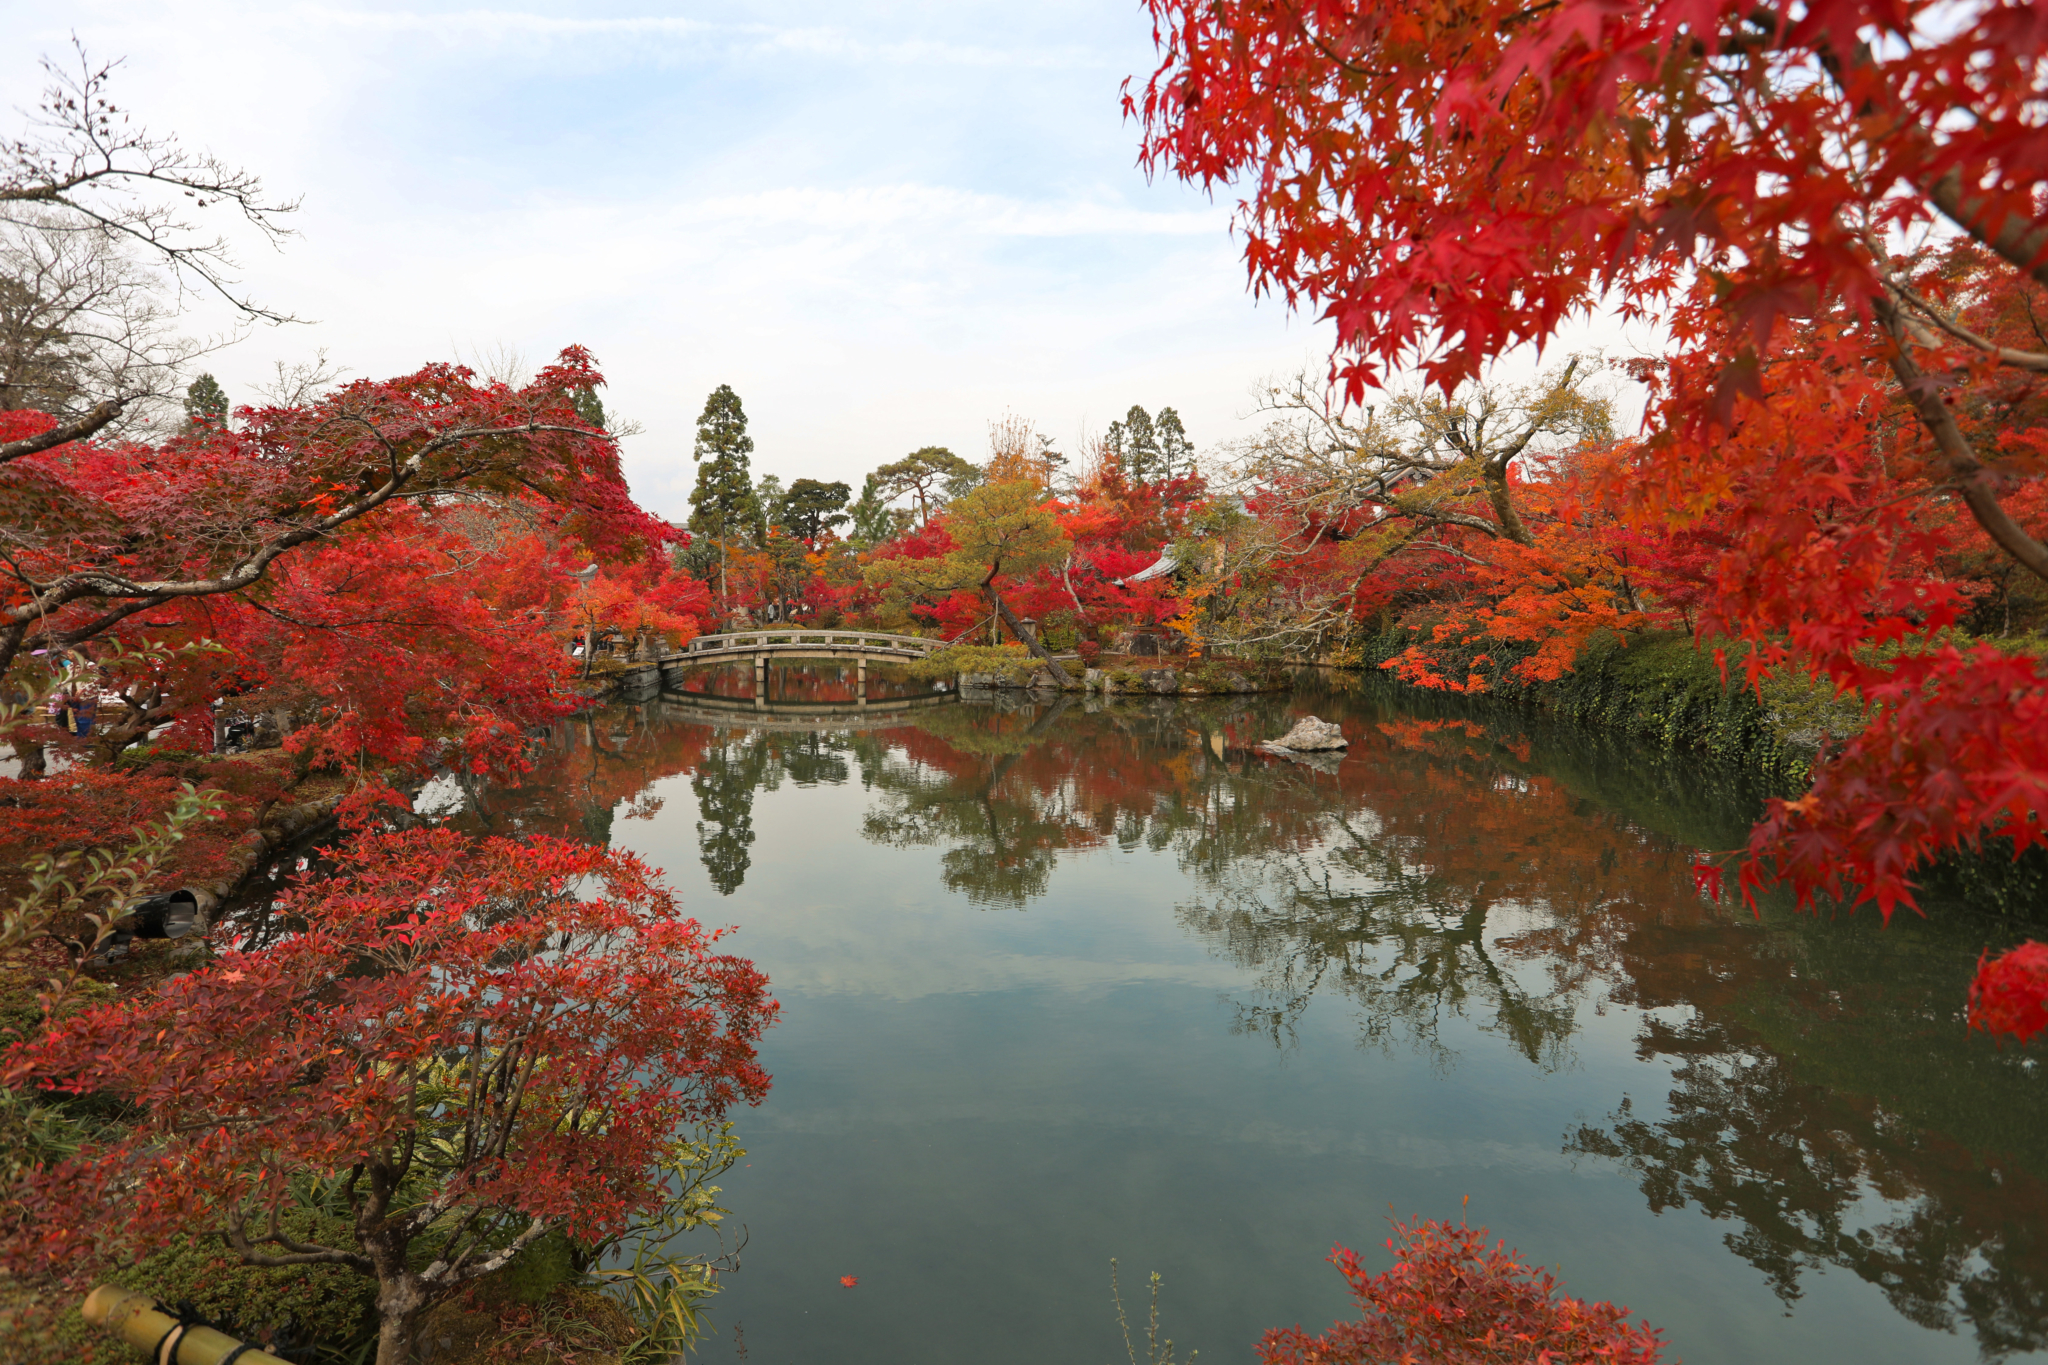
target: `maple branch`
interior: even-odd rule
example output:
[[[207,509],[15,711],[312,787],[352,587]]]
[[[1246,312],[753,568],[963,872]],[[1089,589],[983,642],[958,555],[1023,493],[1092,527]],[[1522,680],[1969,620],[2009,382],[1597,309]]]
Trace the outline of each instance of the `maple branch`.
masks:
[[[1450,557],[1460,559],[1477,566],[1491,568],[1495,566],[1467,551],[1443,541],[1424,541],[1418,540],[1412,542],[1406,547],[1425,551],[1432,550],[1441,552]]]
[[[1953,317],[1945,315],[1930,302],[1887,273],[1886,284],[1899,298],[1950,336],[1990,356],[2005,365],[2028,372],[2048,374],[2048,354],[2016,350],[1998,344],[1964,327]],[[1932,342],[1923,329],[1915,327],[1927,344]]]
[[[1389,515],[1441,525],[1454,525],[1470,530],[1478,531],[1496,538],[1504,538],[1506,534],[1501,525],[1476,515],[1455,510],[1401,502],[1389,504]]]
[[[127,399],[109,399],[98,404],[86,413],[39,435],[0,444],[0,464],[90,436],[114,422],[123,413]]]
[[[2048,225],[2017,212],[2009,212],[1993,223],[1997,211],[1989,194],[1969,195],[1961,166],[1952,166],[1930,183],[1913,183],[1925,200],[1974,240],[2038,282],[2048,286]],[[1846,69],[1868,70],[1878,65],[1870,43],[1858,41],[1847,61],[1825,38],[1814,46],[1815,56],[1842,96],[1850,95]],[[1900,133],[1923,154],[1935,150],[1933,132],[1904,109],[1895,93],[1887,89],[1886,113]],[[1857,111],[1860,117],[1876,113],[1867,91],[1865,106]]]
[[[166,597],[147,597],[110,610],[77,627],[61,631],[50,629],[45,613],[37,613],[0,627],[0,672],[5,669],[17,655],[20,648],[31,644],[41,648],[69,648],[97,635],[123,620],[161,605],[170,599]],[[41,623],[45,629],[33,635],[29,634],[30,625]]]
[[[1989,196],[1967,196],[1960,168],[1952,168],[1932,184],[1919,187],[1926,199],[1972,238],[2038,282],[2048,286],[2048,226],[2018,213],[2008,213],[1994,226],[1989,220],[1994,211]]]
[[[29,600],[0,613],[0,672],[12,663],[28,627],[75,601],[91,597],[148,599],[132,607],[111,612],[88,625],[49,635],[75,644],[127,616],[175,598],[199,597],[238,591],[257,583],[276,559],[294,548],[326,536],[406,492],[431,457],[446,450],[482,440],[554,432],[590,439],[604,439],[581,427],[531,421],[511,426],[462,428],[442,433],[421,445],[399,464],[394,458],[393,471],[384,483],[332,512],[282,533],[211,578],[135,581],[103,569],[85,569],[32,590]],[[437,486],[454,484],[474,471],[458,467],[436,480]],[[358,417],[352,422],[367,427],[389,447],[391,442],[368,421]]]
[[[375,1267],[368,1257],[336,1249],[298,1244],[283,1236],[278,1226],[276,1209],[272,1209],[269,1227],[265,1235],[252,1241],[247,1235],[247,1215],[238,1207],[227,1213],[226,1240],[247,1264],[274,1268],[318,1264],[340,1264],[365,1274],[375,1274]],[[278,1244],[286,1250],[280,1255],[257,1251],[257,1245]]]
[[[419,1273],[419,1278],[423,1283],[451,1286],[462,1284],[491,1273],[510,1263],[527,1247],[565,1220],[549,1220],[534,1216],[526,1228],[515,1236],[508,1244],[482,1259],[471,1262],[468,1258],[475,1253],[475,1246],[468,1247],[453,1263],[445,1259],[438,1259]]]
[[[2048,580],[2048,546],[2034,539],[2005,509],[1991,488],[1994,472],[1982,464],[1940,392],[1936,383],[1917,366],[1908,349],[1907,320],[1888,299],[1873,299],[1873,310],[1893,339],[1889,361],[1905,395],[1947,461],[1952,486],[1983,530],[2010,556],[2042,579]]]

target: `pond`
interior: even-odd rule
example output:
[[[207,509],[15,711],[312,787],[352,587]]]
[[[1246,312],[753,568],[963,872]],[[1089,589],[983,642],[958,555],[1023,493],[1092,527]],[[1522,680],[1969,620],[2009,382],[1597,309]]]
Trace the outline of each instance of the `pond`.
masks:
[[[1468,1217],[1560,1273],[1569,1293],[1626,1304],[1665,1330],[1685,1362],[1931,1362],[2022,1357],[2048,1347],[2048,1095],[2031,1056],[1966,1033],[1960,1016],[1977,952],[2015,940],[2012,927],[1945,906],[1927,918],[1818,917],[1702,899],[1690,870],[1698,851],[1739,845],[1759,798],[1732,775],[1507,711],[1467,711],[1340,679],[1294,695],[1203,701],[948,696],[898,682],[854,704],[849,669],[803,664],[757,708],[744,689],[613,707],[558,728],[523,788],[455,794],[469,826],[609,840],[663,866],[691,909],[769,973],[784,1013],[763,1046],[774,1092],[737,1122],[749,1154],[724,1185],[748,1244],[719,1297],[703,1358],[785,1365],[972,1361],[1101,1364],[1124,1359],[1109,1288],[1114,1256],[1135,1324],[1155,1269],[1165,1333],[1206,1360],[1243,1362],[1266,1327],[1327,1324],[1349,1306],[1326,1252],[1343,1243],[1383,1269],[1388,1216]],[[1341,756],[1295,763],[1253,749],[1307,712],[1340,722],[1351,744]]]

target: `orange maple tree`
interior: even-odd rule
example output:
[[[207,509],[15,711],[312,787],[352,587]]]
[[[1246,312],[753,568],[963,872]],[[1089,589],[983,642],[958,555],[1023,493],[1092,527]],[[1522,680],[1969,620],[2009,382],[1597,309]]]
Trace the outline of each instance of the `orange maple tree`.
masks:
[[[1956,562],[1989,557],[2048,580],[2042,499],[2048,444],[2037,388],[2048,350],[2032,322],[2048,299],[2048,170],[2039,117],[2048,29],[2021,0],[1825,0],[1795,8],[1693,0],[1363,4],[1353,0],[1148,0],[1162,61],[1125,108],[1144,123],[1147,168],[1243,190],[1236,215],[1254,288],[1321,311],[1338,333],[1331,376],[1353,400],[1407,366],[1448,392],[1515,348],[1552,342],[1570,321],[1604,312],[1662,330],[1668,353],[1636,368],[1650,395],[1644,430],[1604,484],[1607,506],[1652,538],[1715,531],[1690,546],[1705,587],[1687,613],[1701,634],[1745,642],[1748,681],[1789,670],[1854,694],[1870,713],[1864,732],[1818,765],[1806,796],[1774,803],[1751,840],[1744,887],[1782,878],[1805,900],[1822,893],[1912,906],[1912,871],[1943,851],[2006,840],[2015,851],[2048,843],[2048,673],[2039,657],[1949,635],[1971,598]]]

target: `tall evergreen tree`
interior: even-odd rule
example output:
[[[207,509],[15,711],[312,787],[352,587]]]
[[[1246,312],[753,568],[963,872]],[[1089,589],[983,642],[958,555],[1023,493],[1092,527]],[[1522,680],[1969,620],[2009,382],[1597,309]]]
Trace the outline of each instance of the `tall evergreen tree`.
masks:
[[[188,423],[195,425],[201,424],[218,428],[227,426],[228,400],[225,392],[210,373],[201,373],[188,388],[183,404]]]
[[[1175,408],[1162,408],[1155,419],[1141,406],[1133,405],[1123,420],[1111,423],[1104,437],[1105,447],[1129,481],[1138,484],[1156,483],[1194,471],[1193,448]]]
[[[768,526],[781,524],[784,508],[788,495],[779,476],[770,473],[762,475],[755,485],[755,502],[759,518],[752,532],[757,546],[765,546]]]
[[[749,460],[754,447],[741,401],[729,385],[722,384],[710,394],[698,421],[693,456],[698,466],[698,480],[691,496],[692,515],[689,528],[720,543],[720,608],[723,615],[728,601],[725,546],[736,536],[758,533],[764,518],[750,477]]]
[[[1160,454],[1163,478],[1172,478],[1194,473],[1194,449],[1175,408],[1165,407],[1158,412],[1154,427]]]
[[[1162,478],[1160,447],[1152,418],[1141,405],[1132,405],[1123,422],[1124,444],[1122,459],[1126,476],[1134,483],[1152,483]]]
[[[589,425],[600,430],[607,430],[607,413],[594,386],[575,390],[571,395],[571,403],[580,418]]]
[[[849,508],[852,525],[849,539],[859,547],[868,548],[887,540],[898,533],[897,519],[893,514],[877,475],[871,473],[865,480],[861,496]]]

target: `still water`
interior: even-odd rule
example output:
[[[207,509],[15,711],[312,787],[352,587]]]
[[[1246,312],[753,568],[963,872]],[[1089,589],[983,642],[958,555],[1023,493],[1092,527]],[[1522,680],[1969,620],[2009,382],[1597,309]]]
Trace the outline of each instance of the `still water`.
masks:
[[[749,1241],[715,1308],[704,1360],[804,1365],[1122,1361],[1108,1274],[1118,1257],[1128,1304],[1158,1270],[1165,1333],[1209,1362],[1245,1361],[1266,1327],[1327,1324],[1348,1307],[1325,1253],[1344,1243],[1383,1269],[1388,1216],[1467,1216],[1558,1271],[1570,1293],[1626,1304],[1666,1331],[1672,1356],[1691,1362],[1934,1362],[2025,1357],[2048,1346],[2048,1093],[2031,1057],[1966,1033],[1959,1016],[1976,953],[2012,941],[2011,929],[1950,906],[1923,920],[1801,916],[1702,900],[1689,871],[1696,852],[1739,844],[1757,799],[1731,776],[1514,715],[1458,712],[1342,680],[1286,697],[1201,701],[933,697],[875,674],[867,708],[849,705],[851,674],[830,663],[775,668],[761,707],[745,674],[561,727],[522,789],[449,795],[473,827],[607,839],[664,867],[692,910],[769,973],[784,1013],[762,1049],[774,1091],[737,1123],[749,1154],[724,1187]],[[1351,746],[1342,756],[1294,763],[1252,749],[1310,711],[1341,723]]]

